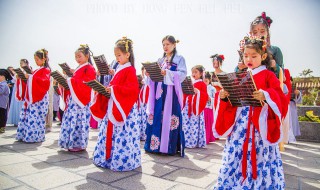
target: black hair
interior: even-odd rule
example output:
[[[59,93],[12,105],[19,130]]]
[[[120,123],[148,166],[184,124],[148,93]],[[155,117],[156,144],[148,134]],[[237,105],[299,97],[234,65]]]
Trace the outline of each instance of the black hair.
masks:
[[[122,53],[130,53],[129,60],[129,61],[133,67],[135,67],[134,63],[135,63],[134,53],[133,52],[133,48],[132,44],[133,44],[132,40],[129,39],[125,37],[122,37],[124,38],[118,40],[116,43],[116,44],[115,48],[119,48]]]
[[[8,73],[9,72],[11,76],[14,76],[14,73],[9,69],[14,67],[10,66],[8,67],[7,68]]]
[[[49,61],[48,52],[47,50],[43,48],[44,49],[41,49],[35,52],[34,56],[36,56],[41,59],[45,59],[44,65],[42,65],[46,68],[49,68],[50,70]]]
[[[205,79],[208,79],[210,82],[211,84],[212,78],[212,77],[210,73],[211,72],[205,72]]]
[[[80,46],[77,50],[76,52],[81,52],[86,56],[88,56],[88,61],[92,66],[91,56],[92,52],[91,52],[89,47],[86,43],[86,45],[80,45]]]
[[[179,40],[176,40],[173,36],[169,35],[165,36],[162,40],[162,42],[166,40],[167,40],[171,43],[174,44],[179,43]],[[173,49],[172,56],[170,62],[171,64],[173,60],[173,59],[177,52],[176,47]],[[163,56],[164,58],[166,55],[166,53],[164,53]]]
[[[205,68],[201,65],[197,65],[191,68],[193,69],[190,70],[194,70],[195,69],[199,71],[201,75],[200,78],[203,79],[203,73],[205,70]]]

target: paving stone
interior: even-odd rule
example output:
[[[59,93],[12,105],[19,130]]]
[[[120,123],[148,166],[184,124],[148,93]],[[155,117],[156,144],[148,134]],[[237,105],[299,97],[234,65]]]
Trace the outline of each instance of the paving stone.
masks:
[[[300,178],[300,186],[302,190],[319,190],[320,188],[320,180],[316,180],[307,178]]]
[[[84,170],[77,172],[79,174],[85,176],[88,180],[88,178],[100,181],[104,183],[108,183],[121,179],[125,178],[132,175],[136,174],[138,173],[134,171],[120,172],[116,172],[109,169],[106,169],[95,166],[94,168]]]
[[[299,177],[292,175],[285,175],[285,179],[286,189],[288,188],[297,189],[299,188]]]
[[[173,181],[191,185],[196,186],[201,188],[205,188],[209,186],[210,184],[214,183],[217,178],[218,175],[216,174],[210,174],[209,172],[197,171],[185,169],[180,169],[178,170],[165,176],[164,175],[164,179],[172,180]]]
[[[17,178],[19,180],[29,185],[34,188],[42,190],[43,189],[53,188],[59,186],[77,181],[84,179],[83,177],[64,170],[62,169],[55,169],[57,170],[52,170],[38,173]]]
[[[5,176],[0,175],[0,189],[6,189],[16,187],[20,185],[20,184]]]
[[[44,161],[49,163],[58,162],[62,161],[76,159],[80,157],[75,155],[68,153],[70,152],[62,151],[56,151],[53,153],[45,154],[30,156],[33,158]]]
[[[170,165],[176,166],[178,167],[187,168],[195,170],[199,170],[200,171],[204,170],[213,165],[214,164],[206,161],[205,161],[190,159],[182,159],[170,163]]]
[[[0,167],[0,171],[1,171],[10,176],[13,177],[26,176],[24,175],[32,174],[48,170],[53,169],[57,169],[57,167],[51,165],[44,162],[34,161],[30,161],[32,162],[24,162]]]
[[[88,179],[84,179],[86,180],[83,180],[69,184],[55,188],[51,189],[54,190],[73,190],[71,189],[78,190],[115,190],[117,189],[110,186],[111,185],[102,184],[98,182],[93,181]]]
[[[179,156],[178,155],[174,156],[172,156],[164,155],[152,153],[142,153],[141,158],[145,160],[153,161],[158,163],[162,163],[166,164],[172,162],[176,160],[179,160],[183,158]]]
[[[184,159],[193,159],[200,160],[208,156],[207,154],[203,154],[196,152],[189,152],[185,153],[185,155]]]
[[[146,174],[152,175],[158,177],[162,176],[173,171],[178,169],[178,168],[174,166],[166,165],[158,163],[152,162],[148,161],[150,162],[143,163],[142,166],[142,167],[136,169],[135,171],[138,171],[143,173]]]
[[[222,158],[223,157],[214,155],[210,155],[206,157],[200,160],[203,161],[214,163],[221,164],[222,164]]]
[[[120,188],[128,190],[137,190],[144,189],[148,190],[163,189],[168,189],[176,185],[177,185],[177,183],[159,178],[145,174],[139,173],[139,174],[123,179],[113,183],[110,184],[113,186],[120,187]]]
[[[79,158],[77,159],[69,160],[60,162],[56,162],[52,164],[60,167],[65,168],[72,171],[78,171],[86,169],[89,169],[95,167],[92,162],[92,160],[83,158]]]
[[[23,153],[23,154],[28,156],[39,155],[51,153],[53,153],[57,154],[57,150],[55,149],[48,148],[44,147],[38,147],[35,149],[30,149],[32,150],[25,149]]]
[[[169,189],[170,190],[203,190],[203,188],[199,188],[194,186],[182,184],[179,184]]]
[[[22,154],[11,154],[4,156],[0,156],[0,166],[8,165],[18,163],[26,162],[31,161],[36,159],[29,157]]]

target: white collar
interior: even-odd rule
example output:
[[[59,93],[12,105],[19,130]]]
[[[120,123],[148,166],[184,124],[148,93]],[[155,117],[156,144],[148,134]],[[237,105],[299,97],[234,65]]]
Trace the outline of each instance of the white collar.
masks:
[[[194,84],[198,82],[202,81],[202,79],[198,79],[193,81]]]
[[[251,71],[252,75],[254,75],[264,70],[266,70],[266,66],[264,65],[262,65],[252,70],[250,69],[247,70],[250,71]]]
[[[124,64],[123,65],[119,64],[116,70],[115,75],[120,71],[123,69],[124,69],[131,66],[131,64],[132,63],[128,62]]]
[[[32,73],[33,75],[43,68],[45,67],[43,66],[42,66],[37,69]]]
[[[79,66],[75,69],[74,73],[80,69],[81,68],[89,64],[88,62],[86,63],[85,63]]]

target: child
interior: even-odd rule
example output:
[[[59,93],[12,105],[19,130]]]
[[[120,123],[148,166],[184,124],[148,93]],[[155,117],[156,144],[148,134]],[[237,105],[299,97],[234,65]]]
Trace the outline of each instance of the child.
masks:
[[[203,80],[204,67],[200,65],[197,65],[192,68],[192,76],[194,80],[194,89],[195,95],[187,95],[185,102],[185,107],[183,108],[182,115],[183,121],[182,125],[184,133],[185,139],[185,147],[190,148],[200,147],[201,148],[205,147],[206,143],[205,121],[204,116],[204,109],[206,105],[208,98],[207,87]]]
[[[5,69],[0,69],[0,133],[4,133],[5,131],[6,124],[7,120],[7,110],[9,102],[9,97],[10,91],[9,87],[7,83],[7,80],[12,80],[12,78],[9,72]]]
[[[59,146],[73,152],[81,151],[86,149],[88,143],[89,123],[90,116],[89,103],[91,99],[91,88],[83,83],[96,79],[96,73],[94,68],[91,64],[90,55],[90,48],[86,45],[81,45],[75,53],[75,58],[79,66],[75,70],[72,77],[67,79],[68,86],[69,86],[71,95],[69,101],[68,106],[63,116],[59,140]]]
[[[208,143],[213,142],[216,140],[212,133],[213,117],[213,109],[214,97],[216,92],[215,88],[211,85],[211,81],[212,77],[210,73],[208,72],[206,72],[204,81],[207,86],[208,100],[206,106],[204,110],[205,125],[206,131],[206,144],[210,144]]]
[[[115,56],[119,65],[108,87],[106,87],[106,91],[111,94],[110,99],[100,94],[97,95],[93,104],[90,108],[93,115],[101,120],[99,124],[100,133],[99,134],[97,143],[93,155],[93,163],[99,167],[108,168],[114,171],[130,171],[141,166],[140,138],[140,132],[137,119],[138,119],[138,112],[136,104],[139,92],[138,83],[134,66],[134,57],[132,43],[133,42],[125,37],[117,41],[114,50]]]
[[[13,70],[12,72],[14,73],[12,82],[14,83],[12,95],[13,97],[11,102],[10,107],[8,114],[8,118],[7,122],[8,124],[12,124],[16,126],[18,125],[20,118],[20,113],[23,106],[24,100],[21,96],[23,91],[24,93],[25,89],[24,90],[17,88],[18,86],[18,81],[16,77],[16,74]],[[29,63],[27,59],[21,59],[20,62],[20,67],[27,66],[29,66]],[[25,82],[23,82],[23,86],[26,87],[25,84]],[[20,88],[22,86],[21,84]],[[20,81],[21,83],[21,80]]]
[[[154,82],[148,76],[147,83],[150,87],[148,104],[147,106],[148,122],[146,131],[147,137],[144,148],[148,152],[160,152],[166,154],[174,155],[179,151],[181,156],[184,157],[184,144],[185,146],[184,134],[182,128],[182,119],[181,110],[183,102],[183,97],[181,84],[186,77],[187,72],[185,60],[182,56],[177,54],[176,47],[176,43],[178,43],[173,36],[169,35],[163,38],[162,42],[164,53],[162,58],[158,60],[158,63],[162,69],[161,73],[164,77],[164,82]]]
[[[221,70],[221,67],[223,62],[225,58],[224,59],[224,55],[214,54],[216,55],[213,55],[209,58],[212,58],[213,68],[214,66],[214,71],[213,78],[214,76],[213,85],[215,87],[216,91],[220,91],[222,87],[221,88],[221,84],[217,81],[216,76],[217,75],[222,74],[226,74],[225,72]]]
[[[141,70],[142,74],[142,84],[143,84],[139,94],[139,106],[140,124],[140,140],[146,140],[146,136],[147,120],[147,111],[146,113],[147,108],[147,104],[149,96],[149,87],[145,83],[146,78],[144,77],[146,72],[144,67],[143,66]]]
[[[287,102],[280,86],[279,81],[273,73],[266,69],[270,65],[268,54],[266,50],[266,42],[263,38],[245,37],[243,41],[244,63],[252,73],[256,86],[258,90],[253,93],[253,98],[264,102],[263,107],[253,107],[249,106],[239,107],[234,107],[227,101],[228,92],[223,90],[219,93],[220,98],[218,99],[214,117],[214,126],[213,130],[215,137],[227,137],[223,153],[222,166],[220,170],[217,183],[214,189],[285,189],[284,176],[281,157],[278,145],[282,138],[281,129],[281,120],[286,114],[287,110]]]
[[[30,74],[25,74],[25,77],[28,79],[26,83],[24,82],[17,76],[17,89],[20,89],[17,91],[19,98],[24,98],[25,102],[20,114],[20,120],[18,124],[16,139],[20,141],[29,142],[41,142],[45,141],[45,121],[48,111],[49,99],[49,95],[48,93],[50,85],[50,69],[48,63],[48,50],[42,49],[35,52],[34,57],[36,63],[40,68],[37,69]],[[26,85],[26,88],[23,87]]]

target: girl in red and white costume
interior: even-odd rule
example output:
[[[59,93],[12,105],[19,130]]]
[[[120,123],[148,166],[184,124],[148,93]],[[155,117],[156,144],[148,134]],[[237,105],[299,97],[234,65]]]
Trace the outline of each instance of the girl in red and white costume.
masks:
[[[203,81],[204,67],[200,65],[197,65],[192,68],[192,76],[194,80],[193,83],[195,95],[184,95],[184,101],[185,105],[182,111],[182,126],[185,138],[185,148],[191,148],[199,147],[201,148],[206,146],[206,139],[205,124],[204,111],[208,98],[207,89],[207,85]]]
[[[228,92],[223,90],[219,92],[219,98],[215,100],[216,108],[214,118],[213,134],[217,137],[227,137],[223,155],[222,164],[215,189],[284,189],[285,187],[283,167],[278,145],[282,138],[281,129],[281,122],[287,111],[287,100],[280,87],[280,83],[275,74],[267,69],[270,63],[269,59],[269,55],[266,49],[266,42],[263,38],[245,37],[241,44],[243,44],[243,56],[245,64],[252,73],[256,86],[258,90],[253,93],[253,98],[263,102],[263,107],[257,107],[248,106],[240,107],[234,107],[227,101]]]
[[[71,78],[67,78],[67,82],[69,87],[71,96],[70,95],[68,106],[63,116],[62,121],[59,140],[58,144],[62,148],[68,149],[70,151],[75,152],[80,151],[86,149],[88,143],[89,129],[89,121],[91,114],[89,108],[89,104],[91,100],[91,88],[84,83],[92,80],[96,79],[96,73],[94,68],[90,62],[90,51],[88,45],[81,45],[75,53],[75,58],[79,65],[75,70]]]
[[[36,63],[40,68],[37,69],[30,74],[24,74],[28,81],[22,81],[17,75],[17,93],[16,93],[18,100],[25,100],[23,107],[20,113],[20,120],[18,124],[16,139],[20,141],[29,142],[41,142],[45,141],[45,119],[48,112],[49,98],[48,92],[50,85],[50,69],[48,63],[48,50],[42,49],[35,52],[34,57]]]
[[[100,120],[99,125],[100,132],[99,134],[97,143],[93,155],[93,163],[99,167],[108,168],[114,171],[130,171],[141,166],[140,136],[140,132],[138,122],[138,111],[136,101],[137,103],[139,92],[139,86],[134,65],[134,57],[132,43],[130,39],[124,37],[117,41],[114,51],[117,61],[119,65],[106,90],[110,95],[110,99],[100,94],[96,96],[92,105],[90,108],[93,115],[96,119]]]

